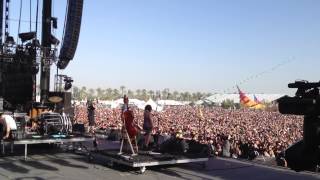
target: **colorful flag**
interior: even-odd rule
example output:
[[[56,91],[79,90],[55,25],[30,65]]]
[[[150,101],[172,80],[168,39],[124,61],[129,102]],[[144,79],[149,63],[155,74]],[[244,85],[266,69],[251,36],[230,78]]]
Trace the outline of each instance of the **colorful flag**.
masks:
[[[240,104],[244,106],[245,107],[251,108],[254,109],[263,109],[266,107],[260,102],[256,102],[257,99],[254,95],[255,100],[254,101],[249,98],[245,93],[241,91],[239,87],[237,86],[238,91],[240,98]]]
[[[258,99],[254,94],[254,101],[259,104],[262,102],[259,100]]]

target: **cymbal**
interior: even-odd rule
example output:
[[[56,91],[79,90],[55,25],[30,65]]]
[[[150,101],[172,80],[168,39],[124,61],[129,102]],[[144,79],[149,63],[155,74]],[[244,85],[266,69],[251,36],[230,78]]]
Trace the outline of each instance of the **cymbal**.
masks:
[[[61,97],[57,96],[52,96],[51,98],[50,96],[48,100],[53,103],[58,103],[62,101],[63,99]]]

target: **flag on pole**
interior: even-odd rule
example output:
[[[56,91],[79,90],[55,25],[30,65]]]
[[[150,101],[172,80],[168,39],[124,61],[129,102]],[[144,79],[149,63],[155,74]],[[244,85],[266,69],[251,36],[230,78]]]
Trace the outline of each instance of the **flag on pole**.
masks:
[[[254,95],[254,101],[259,104],[262,102]]]
[[[244,106],[245,107],[251,108],[254,109],[263,109],[266,107],[260,102],[256,102],[257,99],[254,95],[255,100],[254,101],[249,98],[245,93],[241,91],[239,87],[237,86],[238,91],[240,98],[240,104]]]

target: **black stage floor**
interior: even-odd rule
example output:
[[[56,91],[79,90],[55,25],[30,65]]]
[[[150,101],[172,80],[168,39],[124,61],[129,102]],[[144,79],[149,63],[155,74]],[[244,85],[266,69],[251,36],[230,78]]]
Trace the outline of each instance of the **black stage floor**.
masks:
[[[95,159],[89,164],[85,156],[71,153],[49,153],[33,154],[27,161],[21,160],[24,156],[12,156],[0,158],[0,179],[3,180],[110,180],[157,180],[161,179],[170,180],[201,180],[205,179],[228,180],[248,179],[251,180],[274,180],[279,179],[302,180],[312,180],[320,178],[319,174],[304,172],[297,173],[293,171],[281,168],[269,167],[252,163],[237,161],[237,160],[217,158],[209,158],[209,160],[206,164],[206,168],[201,167],[198,163],[191,163],[187,164],[159,166],[151,167],[143,174],[138,174],[136,168],[125,166],[118,166],[110,167],[106,166],[106,162],[101,159]]]
[[[101,150],[103,151],[97,151],[103,155],[114,158],[123,160],[129,162],[133,163],[136,162],[144,162],[163,161],[167,161],[176,160],[189,159],[208,158],[208,157],[202,154],[191,154],[177,155],[165,153],[165,154],[155,152],[145,151],[141,151],[138,155],[134,156],[130,156],[130,154],[125,154],[119,155],[119,150]]]
[[[172,180],[198,180],[206,179],[229,180],[247,179],[252,180],[273,180],[280,179],[301,180],[299,179],[307,180],[320,179],[320,175],[316,173],[304,172],[295,172],[291,170],[274,166],[267,166],[252,162],[246,162],[232,159],[216,158],[210,158],[206,163],[205,168],[197,163],[192,163],[173,165],[169,165],[149,167],[147,171],[143,174],[137,173],[137,168],[126,166],[117,165],[112,167],[108,167],[104,157],[98,157],[89,162],[86,154],[79,152],[73,153],[73,151],[69,153],[62,149],[55,147],[48,146],[48,149],[41,146],[35,145],[30,147],[30,154],[25,162],[21,153],[17,152],[4,157],[0,157],[0,180],[89,180],[140,180],[157,180],[161,179]],[[99,146],[118,147],[118,142],[111,143],[100,139]],[[85,143],[90,147],[91,143]]]

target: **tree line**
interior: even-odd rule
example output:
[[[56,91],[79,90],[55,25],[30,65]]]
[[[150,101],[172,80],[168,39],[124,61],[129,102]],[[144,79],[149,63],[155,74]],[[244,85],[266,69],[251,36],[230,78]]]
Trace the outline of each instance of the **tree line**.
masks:
[[[93,99],[106,100],[113,100],[121,98],[125,94],[130,98],[132,98],[146,101],[151,98],[151,99],[155,100],[159,99],[166,100],[171,99],[169,100],[186,101],[190,101],[194,102],[202,99],[211,95],[213,95],[211,93],[195,92],[185,92],[173,91],[171,92],[169,88],[165,88],[162,90],[156,90],[158,91],[144,89],[140,89],[134,90],[128,89],[124,86],[120,86],[120,88],[108,88],[104,89],[100,88],[92,89],[94,88],[88,88],[84,86],[81,87],[73,86],[72,93],[75,100]]]

